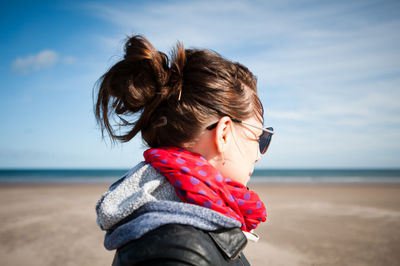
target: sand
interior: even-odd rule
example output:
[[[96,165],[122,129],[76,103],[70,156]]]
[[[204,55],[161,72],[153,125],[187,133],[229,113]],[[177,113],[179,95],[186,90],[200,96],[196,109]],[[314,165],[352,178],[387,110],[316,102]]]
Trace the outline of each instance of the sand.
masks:
[[[400,265],[400,186],[355,185],[264,185],[257,184],[251,187],[259,193],[268,209],[268,221],[256,228],[261,240],[257,243],[248,243],[245,253],[252,265]],[[53,265],[111,265],[113,253],[104,249],[102,244],[104,233],[96,226],[94,206],[98,198],[106,190],[107,185],[4,185],[0,189],[0,265],[24,265],[39,266]]]

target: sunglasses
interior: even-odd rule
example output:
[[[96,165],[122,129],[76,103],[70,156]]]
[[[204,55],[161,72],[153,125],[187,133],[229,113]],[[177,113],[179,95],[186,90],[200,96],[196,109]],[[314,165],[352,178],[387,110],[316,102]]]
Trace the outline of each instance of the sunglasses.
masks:
[[[261,135],[258,140],[259,144],[260,153],[263,154],[266,152],[270,144],[272,136],[274,133],[273,129],[272,127],[264,128],[259,127],[242,121],[238,119],[232,118],[230,119],[234,122],[240,123],[254,128],[255,128],[259,129],[263,131]],[[212,130],[213,129],[217,126],[218,122],[215,123],[205,128],[208,130]]]

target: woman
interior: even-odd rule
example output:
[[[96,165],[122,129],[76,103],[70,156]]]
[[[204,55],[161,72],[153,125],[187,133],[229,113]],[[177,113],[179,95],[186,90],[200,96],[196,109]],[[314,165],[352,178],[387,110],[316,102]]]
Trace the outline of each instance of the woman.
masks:
[[[263,108],[256,91],[256,79],[248,69],[239,63],[234,63],[209,50],[185,49],[179,42],[170,59],[164,53],[157,51],[143,36],[133,36],[126,41],[124,58],[113,66],[101,78],[95,110],[96,117],[102,128],[106,130],[113,140],[129,141],[140,132],[144,141],[150,148],[143,153],[145,161],[138,164],[111,186],[98,202],[96,208],[98,216],[97,221],[102,230],[106,230],[104,245],[109,250],[117,249],[112,265],[249,265],[242,252],[248,240],[256,238],[252,231],[261,222],[266,221],[266,210],[258,195],[245,187],[261,154],[266,152],[273,133],[272,128],[262,129]],[[116,115],[120,121],[119,127],[127,130],[119,135],[109,121]]]

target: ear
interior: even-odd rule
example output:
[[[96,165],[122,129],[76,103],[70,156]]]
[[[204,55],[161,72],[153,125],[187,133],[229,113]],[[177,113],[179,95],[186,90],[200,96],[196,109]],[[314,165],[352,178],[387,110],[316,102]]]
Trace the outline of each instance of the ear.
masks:
[[[226,144],[228,143],[230,134],[232,120],[227,116],[221,117],[216,127],[216,132],[214,136],[214,141],[216,145],[218,153],[223,153]]]

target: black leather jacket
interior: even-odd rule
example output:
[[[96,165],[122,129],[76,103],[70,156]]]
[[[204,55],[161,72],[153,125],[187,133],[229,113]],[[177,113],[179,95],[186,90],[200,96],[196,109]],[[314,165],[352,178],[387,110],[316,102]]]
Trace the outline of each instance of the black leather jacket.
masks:
[[[247,243],[247,239],[243,233],[239,228],[226,229],[215,231],[204,231],[188,225],[168,224],[154,230],[118,249],[115,255],[112,266],[151,265],[149,266],[168,265],[196,265],[203,266],[216,265],[220,266],[227,265],[250,265],[242,252]]]

